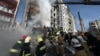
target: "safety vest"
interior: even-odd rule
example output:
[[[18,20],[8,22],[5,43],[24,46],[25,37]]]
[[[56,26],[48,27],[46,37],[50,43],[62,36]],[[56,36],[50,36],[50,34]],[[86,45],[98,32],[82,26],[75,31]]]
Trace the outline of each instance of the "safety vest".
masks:
[[[10,52],[13,53],[18,53],[18,48],[21,48],[22,42],[21,40],[18,40],[15,45],[14,45],[12,49],[10,49]]]
[[[10,49],[10,52],[15,53],[17,53],[19,51],[15,49]]]
[[[41,51],[46,49],[46,46],[45,45],[41,47],[40,50]]]
[[[22,44],[22,41],[18,40],[17,43],[18,44]]]
[[[23,56],[30,56],[30,53],[25,54],[25,51],[23,51]]]

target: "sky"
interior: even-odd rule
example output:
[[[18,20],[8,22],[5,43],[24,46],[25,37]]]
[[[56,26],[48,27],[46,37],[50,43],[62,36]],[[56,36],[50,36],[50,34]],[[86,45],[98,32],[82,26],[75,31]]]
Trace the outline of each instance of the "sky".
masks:
[[[23,17],[23,14],[25,10],[24,11],[25,7],[25,3],[26,4],[25,0],[21,0],[20,3],[20,5],[18,11],[16,18],[17,23],[18,22],[21,22]]]
[[[76,27],[79,31],[80,29],[80,27],[79,20],[77,12],[79,11],[82,19],[83,19],[84,24],[85,26],[85,30],[87,30],[89,25],[87,24],[91,21],[98,20],[100,20],[100,5],[81,5],[77,4],[79,5],[68,5],[70,10],[72,13],[76,20]],[[21,0],[19,8],[16,19],[17,22],[21,22],[21,21],[23,17],[22,17],[24,12],[25,6],[25,0]],[[80,1],[78,0],[74,0],[75,1]],[[72,0],[68,0],[71,1],[74,1]],[[69,1],[67,0],[65,0],[65,1]]]
[[[79,11],[82,19],[83,19],[84,24],[85,28],[85,30],[87,30],[89,26],[90,25],[88,25],[90,21],[99,20],[100,20],[100,5],[68,5],[70,9],[70,10],[74,16],[76,20],[76,23],[77,29],[81,30],[80,29],[79,22],[78,13],[77,12]]]

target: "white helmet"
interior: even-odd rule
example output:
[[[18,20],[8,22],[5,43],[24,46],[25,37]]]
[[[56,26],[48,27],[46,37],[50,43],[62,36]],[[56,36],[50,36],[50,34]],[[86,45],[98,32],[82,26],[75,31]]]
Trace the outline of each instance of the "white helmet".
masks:
[[[56,35],[59,35],[60,33],[61,32],[57,32]]]
[[[29,37],[28,35],[25,40],[25,43],[29,43],[31,39],[30,35]]]

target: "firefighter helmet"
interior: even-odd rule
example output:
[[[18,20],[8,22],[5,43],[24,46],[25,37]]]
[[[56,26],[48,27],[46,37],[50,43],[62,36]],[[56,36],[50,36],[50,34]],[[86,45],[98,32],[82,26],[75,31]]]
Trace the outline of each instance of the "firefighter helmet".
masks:
[[[38,43],[44,40],[42,38],[40,35],[37,39],[37,41]]]
[[[25,40],[25,43],[29,43],[31,39],[30,35],[29,37],[28,35]]]

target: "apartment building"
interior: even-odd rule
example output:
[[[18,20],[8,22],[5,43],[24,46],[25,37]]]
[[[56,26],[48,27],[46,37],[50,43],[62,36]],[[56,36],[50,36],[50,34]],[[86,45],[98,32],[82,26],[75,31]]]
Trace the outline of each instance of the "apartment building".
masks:
[[[100,20],[97,20],[89,22],[89,31],[94,34],[98,34],[99,33],[100,35]]]
[[[14,23],[15,25],[15,19],[18,7],[19,1],[21,0],[0,0],[0,28],[10,28],[8,27],[13,26]]]

